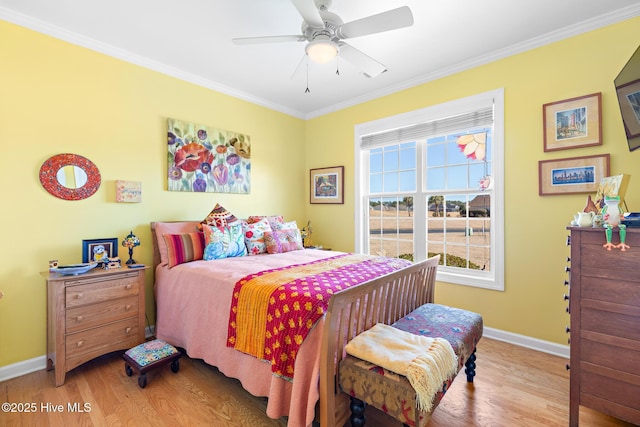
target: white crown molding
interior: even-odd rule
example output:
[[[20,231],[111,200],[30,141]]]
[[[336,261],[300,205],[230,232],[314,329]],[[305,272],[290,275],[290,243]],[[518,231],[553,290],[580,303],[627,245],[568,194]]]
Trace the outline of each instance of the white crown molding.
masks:
[[[4,7],[0,7],[0,18],[9,22],[94,51],[167,75],[209,89],[258,105],[296,117],[304,118],[303,114],[290,108],[270,102],[227,86],[201,77],[133,53],[65,29],[25,15]]]
[[[44,22],[4,7],[0,7],[0,19],[40,32],[76,45],[84,47],[185,81],[295,117],[307,120],[346,108],[441,78],[520,53],[625,20],[640,16],[640,4],[636,4],[579,23],[481,56],[433,72],[383,89],[308,113],[304,113],[254,96],[235,89],[133,53]]]
[[[358,97],[315,111],[306,114],[305,119],[310,119],[382,97],[464,71],[530,50],[550,44],[561,40],[591,31],[629,19],[640,16],[640,4],[636,4],[598,17],[583,21],[577,24],[524,41],[460,63],[453,66],[440,69],[433,72],[378,91],[371,92],[364,96]]]

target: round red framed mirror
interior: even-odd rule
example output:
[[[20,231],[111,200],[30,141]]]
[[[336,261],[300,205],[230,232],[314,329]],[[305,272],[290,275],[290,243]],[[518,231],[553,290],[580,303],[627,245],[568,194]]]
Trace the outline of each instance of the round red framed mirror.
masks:
[[[100,186],[101,180],[100,172],[94,163],[82,156],[74,154],[65,153],[53,156],[46,160],[41,166],[39,175],[42,186],[51,194],[59,198],[66,200],[80,200],[88,198],[96,192]]]

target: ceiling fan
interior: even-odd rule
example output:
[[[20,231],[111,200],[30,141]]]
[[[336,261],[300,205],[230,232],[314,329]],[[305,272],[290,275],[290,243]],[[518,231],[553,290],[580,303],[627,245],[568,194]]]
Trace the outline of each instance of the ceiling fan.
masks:
[[[380,13],[346,23],[337,15],[328,10],[333,0],[291,0],[303,19],[300,35],[289,35],[235,38],[231,40],[236,44],[247,44],[285,42],[308,42],[305,48],[305,54],[313,61],[319,63],[326,63],[338,55],[356,67],[367,77],[375,77],[388,70],[385,66],[354,47],[348,44],[343,40],[413,26],[413,16],[409,7],[405,6]]]

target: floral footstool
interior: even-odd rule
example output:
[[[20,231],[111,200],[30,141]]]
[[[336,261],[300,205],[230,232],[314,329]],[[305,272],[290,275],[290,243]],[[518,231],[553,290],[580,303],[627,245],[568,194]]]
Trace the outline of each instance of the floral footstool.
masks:
[[[146,373],[151,370],[165,365],[170,363],[172,372],[176,374],[179,370],[179,360],[181,353],[172,345],[160,339],[156,339],[144,343],[132,348],[124,353],[123,357],[125,361],[125,373],[130,377],[134,371],[139,374],[138,385],[143,389],[147,384],[147,380]]]
[[[339,382],[341,390],[351,396],[351,426],[356,427],[365,427],[364,409],[367,404],[375,407],[402,422],[404,426],[424,427],[428,422],[431,415],[455,379],[455,375],[444,382],[432,402],[432,409],[428,413],[418,408],[416,392],[407,378],[403,376],[348,354],[341,362],[339,368]],[[450,344],[458,359],[458,373],[464,365],[468,383],[472,382],[475,375],[476,346],[483,333],[483,319],[479,314],[456,308],[430,303],[421,306],[392,325],[400,330],[432,338],[440,337],[446,339]]]

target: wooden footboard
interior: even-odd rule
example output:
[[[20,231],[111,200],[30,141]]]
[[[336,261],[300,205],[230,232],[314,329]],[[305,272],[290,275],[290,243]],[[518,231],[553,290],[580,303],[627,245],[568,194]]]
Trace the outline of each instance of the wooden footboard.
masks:
[[[320,359],[320,399],[319,414],[321,427],[343,427],[350,415],[348,396],[340,391],[336,381],[337,367],[345,355],[344,348],[347,342],[360,333],[378,323],[391,324],[425,303],[433,302],[436,271],[440,256],[438,255],[421,262],[417,263],[396,272],[383,276],[361,285],[349,288],[332,296],[326,313]]]

